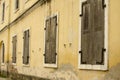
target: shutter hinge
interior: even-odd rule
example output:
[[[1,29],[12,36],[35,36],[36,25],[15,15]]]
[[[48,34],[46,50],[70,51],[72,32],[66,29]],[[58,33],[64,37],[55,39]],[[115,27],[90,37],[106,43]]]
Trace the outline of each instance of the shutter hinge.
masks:
[[[54,54],[57,55],[57,53]]]
[[[105,0],[102,0],[102,5],[103,9],[106,7]]]
[[[79,53],[82,53],[82,51],[79,51]]]
[[[106,4],[104,4],[103,7],[103,9],[106,8]]]
[[[43,29],[46,30],[46,28]]]
[[[46,56],[44,53],[43,56]]]
[[[58,24],[59,23],[56,23],[56,27]]]
[[[84,15],[82,14],[78,15],[81,17]]]

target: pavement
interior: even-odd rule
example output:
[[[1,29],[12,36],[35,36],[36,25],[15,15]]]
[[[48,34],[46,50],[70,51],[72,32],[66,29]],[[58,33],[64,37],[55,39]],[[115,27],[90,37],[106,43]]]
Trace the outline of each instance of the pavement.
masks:
[[[0,78],[0,80],[10,80],[7,78]]]

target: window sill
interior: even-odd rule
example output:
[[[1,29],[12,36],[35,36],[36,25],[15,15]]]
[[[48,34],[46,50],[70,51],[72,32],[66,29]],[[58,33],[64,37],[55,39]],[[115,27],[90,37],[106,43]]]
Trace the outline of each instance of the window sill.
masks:
[[[1,24],[5,23],[3,22],[5,21],[1,21]]]
[[[1,66],[5,66],[5,63],[2,63]]]
[[[47,68],[57,68],[57,64],[45,64],[44,62],[44,67]]]
[[[23,64],[23,67],[30,67],[30,64]]]
[[[14,13],[17,13],[19,11],[19,7],[18,9],[15,9]]]
[[[88,64],[84,65],[82,65],[82,64],[77,67],[82,70],[82,69],[85,70],[85,69],[88,70],[88,69],[91,70],[96,70],[107,71],[108,69],[106,65],[86,65]]]
[[[12,63],[13,67],[14,66],[18,65],[16,63]]]

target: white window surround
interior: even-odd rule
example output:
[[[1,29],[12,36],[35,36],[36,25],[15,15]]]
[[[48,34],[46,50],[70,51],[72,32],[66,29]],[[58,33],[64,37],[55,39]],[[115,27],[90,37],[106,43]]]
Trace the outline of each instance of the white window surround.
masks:
[[[30,58],[31,54],[31,45],[30,41],[31,43],[31,38],[29,38],[29,63],[27,64],[25,64],[22,62],[23,67],[30,67],[31,57]],[[29,34],[31,37],[31,27],[28,27],[26,28],[23,30],[22,31],[24,37],[24,32],[28,30],[29,30]],[[23,50],[22,53],[23,54]],[[21,56],[23,57],[23,55]],[[23,62],[23,58],[22,59]],[[22,36],[22,38],[23,38],[23,37]],[[24,41],[23,42],[24,44]]]
[[[50,16],[46,17],[44,25],[44,28],[46,28],[46,20],[55,16],[57,16],[57,31],[56,44],[56,53],[57,51],[56,60],[56,64],[46,64],[45,61],[45,56],[42,58],[44,58],[43,61],[43,65],[44,67],[48,67],[49,69],[49,67],[53,68],[57,68],[58,66],[58,13],[57,13],[55,14],[54,14]],[[45,34],[46,30],[44,33],[44,51],[43,56],[45,53]]]
[[[105,34],[104,43],[105,41],[104,48],[106,48],[106,50],[104,58],[104,65],[93,65],[85,64],[81,64],[81,55],[79,52],[78,59],[78,68],[81,69],[85,69],[98,70],[104,70],[102,71],[108,70],[108,6],[109,8],[108,1],[110,0],[105,0],[106,8],[104,8],[105,10],[105,19],[104,17],[105,21],[105,31],[104,36]],[[79,46],[78,51],[79,49],[78,53],[81,49],[81,16],[79,22],[80,22],[79,27],[79,37],[78,35],[79,39]],[[88,0],[80,0],[80,13],[81,15],[82,3]]]

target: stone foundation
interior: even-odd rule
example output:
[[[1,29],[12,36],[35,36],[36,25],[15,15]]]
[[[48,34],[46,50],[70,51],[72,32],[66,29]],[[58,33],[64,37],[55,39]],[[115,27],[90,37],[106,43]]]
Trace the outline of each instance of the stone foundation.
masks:
[[[33,76],[24,75],[22,74],[10,73],[9,77],[10,77],[11,80],[48,80],[50,79],[41,78]]]

